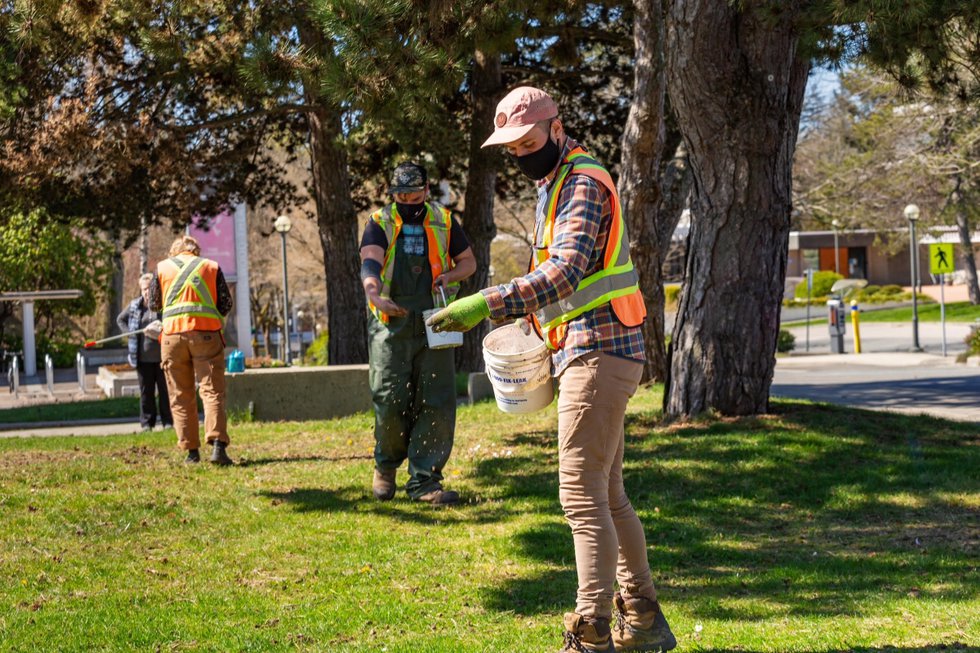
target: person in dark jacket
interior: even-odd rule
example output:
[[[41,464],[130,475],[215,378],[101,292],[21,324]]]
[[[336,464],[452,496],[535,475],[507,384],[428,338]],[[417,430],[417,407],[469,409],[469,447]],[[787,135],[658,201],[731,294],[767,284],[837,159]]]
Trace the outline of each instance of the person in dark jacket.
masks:
[[[149,309],[149,288],[154,276],[148,273],[141,276],[139,284],[141,295],[133,300],[117,317],[117,324],[123,332],[134,331],[150,327],[147,332],[128,337],[128,361],[137,371],[140,393],[140,422],[144,432],[152,430],[156,424],[158,413],[163,427],[170,428],[173,424],[165,376],[161,366],[161,351],[159,336],[161,331],[160,314]],[[159,414],[157,410],[157,401],[159,405]]]

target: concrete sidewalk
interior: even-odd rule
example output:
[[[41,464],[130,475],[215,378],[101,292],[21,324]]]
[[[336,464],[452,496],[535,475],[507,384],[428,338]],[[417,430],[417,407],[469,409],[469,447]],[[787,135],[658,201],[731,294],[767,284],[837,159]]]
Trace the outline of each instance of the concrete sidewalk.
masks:
[[[34,437],[71,436],[94,436],[139,434],[143,431],[137,418],[114,418],[92,420],[79,420],[66,424],[61,424],[48,422],[36,423],[0,424],[0,438]],[[154,430],[161,430],[159,426]]]

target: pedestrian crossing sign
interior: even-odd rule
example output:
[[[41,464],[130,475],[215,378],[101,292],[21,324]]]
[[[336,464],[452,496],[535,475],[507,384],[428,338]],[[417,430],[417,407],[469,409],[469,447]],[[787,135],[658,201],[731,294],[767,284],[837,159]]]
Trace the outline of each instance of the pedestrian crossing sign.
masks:
[[[930,274],[943,274],[954,272],[953,247],[953,243],[937,243],[929,245]]]

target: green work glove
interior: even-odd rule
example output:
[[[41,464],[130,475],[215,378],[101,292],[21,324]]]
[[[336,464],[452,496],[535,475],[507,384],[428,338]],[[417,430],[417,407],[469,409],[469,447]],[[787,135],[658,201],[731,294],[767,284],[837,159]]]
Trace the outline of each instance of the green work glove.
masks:
[[[485,298],[481,293],[477,293],[451,302],[448,306],[429,318],[426,323],[436,332],[453,331],[468,331],[490,315],[490,310]]]

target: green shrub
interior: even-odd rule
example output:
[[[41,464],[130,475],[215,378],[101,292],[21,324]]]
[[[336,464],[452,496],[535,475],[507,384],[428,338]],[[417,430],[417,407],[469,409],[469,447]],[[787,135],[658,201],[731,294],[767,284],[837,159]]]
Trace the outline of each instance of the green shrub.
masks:
[[[787,353],[795,349],[795,337],[793,334],[786,330],[781,329],[778,334],[777,343],[777,353]]]
[[[457,397],[464,397],[468,395],[468,386],[469,372],[456,372],[455,379],[455,391]]]
[[[810,293],[811,298],[817,298],[826,296],[831,293],[831,288],[835,282],[843,278],[842,276],[832,271],[817,271],[813,276],[813,282],[812,289]],[[794,291],[794,297],[805,300],[807,296],[807,281],[805,277],[801,282],[798,283]]]
[[[74,366],[76,354],[81,347],[68,330],[64,329],[56,332],[51,339],[42,333],[37,333],[36,344],[36,365],[43,375],[45,361],[45,355],[50,354],[55,368],[70,368]],[[23,351],[23,344],[22,337],[18,334],[5,334],[0,346],[10,351]]]
[[[973,327],[969,335],[964,339],[968,347],[969,355],[980,355],[980,327]]]
[[[328,365],[328,332],[322,331],[314,340],[306,351],[303,360],[303,365],[320,366]]]
[[[260,356],[262,357],[246,358],[245,361],[245,365],[246,369],[269,368],[285,367],[285,363],[281,360],[267,356]]]
[[[896,285],[892,284],[884,286],[869,285],[858,291],[855,298],[861,303],[866,304],[876,304],[899,301],[906,301],[911,299],[911,293]]]
[[[665,308],[668,310],[676,310],[682,288],[681,284],[667,284],[664,286],[665,302]]]

